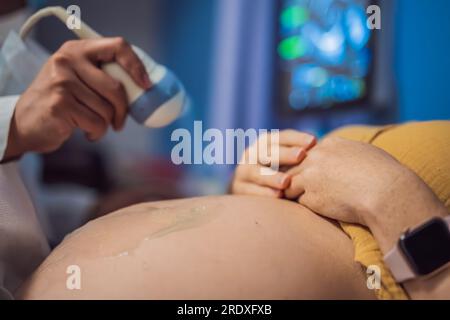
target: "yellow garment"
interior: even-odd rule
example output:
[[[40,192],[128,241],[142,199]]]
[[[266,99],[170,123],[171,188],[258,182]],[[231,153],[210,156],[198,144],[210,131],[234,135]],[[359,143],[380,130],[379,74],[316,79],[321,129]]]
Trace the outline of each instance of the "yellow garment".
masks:
[[[450,121],[434,121],[432,122],[410,123],[396,126],[378,127],[348,127],[335,131],[331,135],[353,140],[369,143],[386,151],[407,167],[416,173],[434,192],[450,212]],[[343,229],[353,241],[355,249],[355,260],[366,268],[370,265],[380,266],[382,287],[376,292],[379,299],[409,299],[401,285],[397,284],[383,261],[383,255],[375,239],[368,229],[359,225],[340,223]]]

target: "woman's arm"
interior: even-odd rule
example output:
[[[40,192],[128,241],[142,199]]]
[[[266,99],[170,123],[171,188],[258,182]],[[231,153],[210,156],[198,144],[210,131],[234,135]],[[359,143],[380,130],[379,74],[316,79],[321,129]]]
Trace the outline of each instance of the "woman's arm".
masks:
[[[446,208],[433,193],[416,175],[409,171],[405,170],[398,183],[398,189],[404,189],[403,195],[401,196],[394,192],[390,193],[389,199],[386,199],[382,202],[375,204],[366,214],[364,219],[377,241],[383,253],[385,254],[396,245],[400,236],[406,229],[416,227],[420,225],[434,217],[445,217],[449,214]],[[449,268],[430,278],[418,279],[411,280],[404,283],[404,287],[412,299],[450,299],[450,268]]]
[[[421,224],[433,217],[444,217],[449,214],[446,208],[424,182],[414,173],[384,151],[369,144],[337,138],[327,138],[309,152],[307,158],[298,166],[287,172],[293,175],[291,185],[285,192],[287,197],[298,200],[302,204],[314,211],[330,218],[345,222],[360,224],[369,227],[383,252],[387,253],[396,243],[403,232],[408,228],[412,228]],[[406,282],[405,287],[412,298],[450,299],[450,270],[446,270],[428,280],[417,280]]]

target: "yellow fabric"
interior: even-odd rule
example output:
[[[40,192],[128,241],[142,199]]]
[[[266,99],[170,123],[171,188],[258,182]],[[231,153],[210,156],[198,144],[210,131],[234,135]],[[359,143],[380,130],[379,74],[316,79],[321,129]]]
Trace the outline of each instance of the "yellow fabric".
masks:
[[[348,127],[336,131],[331,134],[338,137],[370,143],[388,152],[400,162],[413,171],[429,186],[450,211],[450,121],[431,121],[433,122],[410,123],[396,126],[380,127]],[[368,229],[359,225],[340,223],[343,229],[353,241],[355,249],[355,260],[366,268],[370,265],[378,265],[381,269],[381,276],[382,288],[376,292],[379,299],[408,299],[407,295],[403,288],[396,283],[390,272],[384,263],[382,254],[375,239]]]

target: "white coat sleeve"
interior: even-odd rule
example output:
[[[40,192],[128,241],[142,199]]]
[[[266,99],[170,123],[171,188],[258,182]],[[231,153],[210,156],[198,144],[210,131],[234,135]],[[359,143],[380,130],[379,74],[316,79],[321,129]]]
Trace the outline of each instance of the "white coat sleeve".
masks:
[[[5,152],[7,145],[10,127],[12,116],[13,116],[15,107],[20,96],[7,96],[5,97],[0,97],[0,160],[3,160]]]

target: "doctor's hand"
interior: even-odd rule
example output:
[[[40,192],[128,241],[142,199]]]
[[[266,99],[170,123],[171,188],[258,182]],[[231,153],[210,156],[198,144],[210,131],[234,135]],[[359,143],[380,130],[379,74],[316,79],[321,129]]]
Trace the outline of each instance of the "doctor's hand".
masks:
[[[100,139],[106,132],[110,125],[116,130],[121,129],[124,125],[127,114],[128,105],[125,91],[120,82],[116,80],[101,70],[100,65],[109,62],[117,62],[125,69],[138,85],[145,89],[149,88],[151,84],[143,64],[127,43],[121,38],[102,38],[102,39],[67,41],[48,61],[30,86],[21,96],[16,106],[10,129],[8,144],[5,155],[5,159],[17,157],[29,151],[38,152],[48,152],[56,150],[70,137],[74,130],[78,128],[85,132],[86,137],[92,141]]]
[[[281,171],[275,171],[270,175],[262,175],[262,169],[270,170],[269,163],[265,163],[258,158],[257,164],[248,162],[250,152],[258,153],[258,149],[265,146],[262,144],[271,142],[271,139],[264,139],[260,137],[257,142],[246,150],[239,165],[236,170],[233,180],[230,187],[230,192],[234,194],[265,196],[277,198],[283,197],[283,190],[289,186],[291,179],[290,175]],[[294,166],[299,164],[305,158],[307,150],[314,146],[316,142],[316,138],[314,136],[294,130],[286,130],[280,132],[279,137],[279,166]],[[269,143],[267,152],[270,154],[271,150],[274,146]]]

